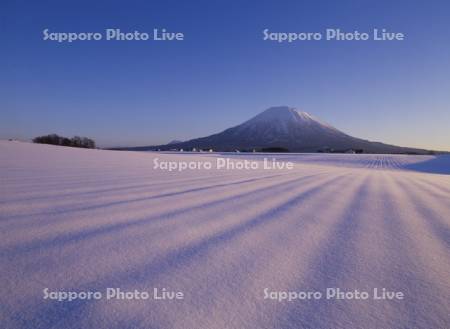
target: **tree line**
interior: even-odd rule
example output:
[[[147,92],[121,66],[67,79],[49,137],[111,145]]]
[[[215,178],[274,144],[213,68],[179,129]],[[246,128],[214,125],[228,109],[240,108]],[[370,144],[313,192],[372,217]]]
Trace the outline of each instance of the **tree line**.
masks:
[[[95,145],[95,141],[89,138],[85,137],[75,136],[71,138],[60,136],[56,134],[49,134],[51,135],[39,136],[33,139],[34,143],[55,145],[75,147],[92,149],[96,147]]]

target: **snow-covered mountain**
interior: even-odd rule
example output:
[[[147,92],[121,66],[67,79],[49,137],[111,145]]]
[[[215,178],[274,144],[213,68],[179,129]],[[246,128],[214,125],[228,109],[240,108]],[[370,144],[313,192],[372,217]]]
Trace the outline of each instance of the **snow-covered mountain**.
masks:
[[[342,151],[349,150],[361,150],[365,153],[424,153],[428,151],[395,146],[361,139],[348,135],[305,112],[285,106],[270,108],[241,124],[216,134],[183,142],[156,146],[131,148],[141,150],[151,150],[156,149],[165,150],[177,148],[182,148],[186,150],[194,148],[199,149],[212,149],[216,151],[251,150],[261,150],[269,148],[282,148],[294,152]]]

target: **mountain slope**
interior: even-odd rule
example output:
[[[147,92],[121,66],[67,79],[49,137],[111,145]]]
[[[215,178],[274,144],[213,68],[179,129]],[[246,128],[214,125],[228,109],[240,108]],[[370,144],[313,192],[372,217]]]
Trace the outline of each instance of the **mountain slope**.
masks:
[[[222,132],[205,137],[194,139],[184,142],[155,146],[128,148],[134,150],[165,150],[182,148],[188,150],[193,148],[202,149],[212,149],[216,151],[232,151],[236,149],[259,150],[266,148],[285,148],[292,152],[311,152],[337,150],[342,151],[350,149],[357,149],[367,153],[428,153],[424,150],[401,147],[361,139],[350,136],[304,112],[285,106],[280,106],[267,109],[249,120],[237,126],[227,129]]]

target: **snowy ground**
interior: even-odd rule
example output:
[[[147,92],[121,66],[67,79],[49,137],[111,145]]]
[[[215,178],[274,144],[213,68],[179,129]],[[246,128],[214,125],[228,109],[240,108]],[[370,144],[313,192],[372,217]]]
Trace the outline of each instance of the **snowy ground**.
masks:
[[[295,162],[294,170],[223,170],[170,172],[153,169],[153,157],[173,161],[210,161],[218,157],[261,159],[261,155],[171,154],[86,150],[14,142],[0,141],[0,328],[7,328],[315,328],[450,328],[450,158],[446,156],[342,155],[279,155],[275,157]],[[184,300],[81,300],[61,302],[43,299],[43,288],[55,291],[105,291],[110,286],[126,290],[153,291],[154,287],[184,292]],[[335,286],[345,291],[370,291],[376,287],[404,293],[404,300],[300,300],[280,302],[264,298],[264,288],[274,291],[321,291]]]

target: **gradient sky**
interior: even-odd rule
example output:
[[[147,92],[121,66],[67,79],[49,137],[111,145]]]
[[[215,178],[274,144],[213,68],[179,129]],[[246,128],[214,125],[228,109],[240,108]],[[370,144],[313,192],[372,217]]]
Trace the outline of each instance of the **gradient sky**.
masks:
[[[450,5],[448,1],[215,1],[38,1],[2,0],[0,6],[0,27],[2,35],[2,50],[0,54],[0,138],[29,139],[37,135],[53,133],[69,136],[77,134],[94,138],[100,146],[151,145],[204,136],[243,122],[270,106],[285,105],[300,108],[354,136],[406,146],[450,150]],[[376,27],[406,33],[406,40],[401,42],[346,42],[326,41],[279,44],[262,40],[265,27],[273,31],[300,32],[321,32],[328,27],[367,32]],[[181,42],[134,41],[122,42],[103,41],[62,44],[42,40],[42,31],[45,27],[55,32],[103,32],[105,28],[151,32],[155,27],[185,33],[185,40]]]

